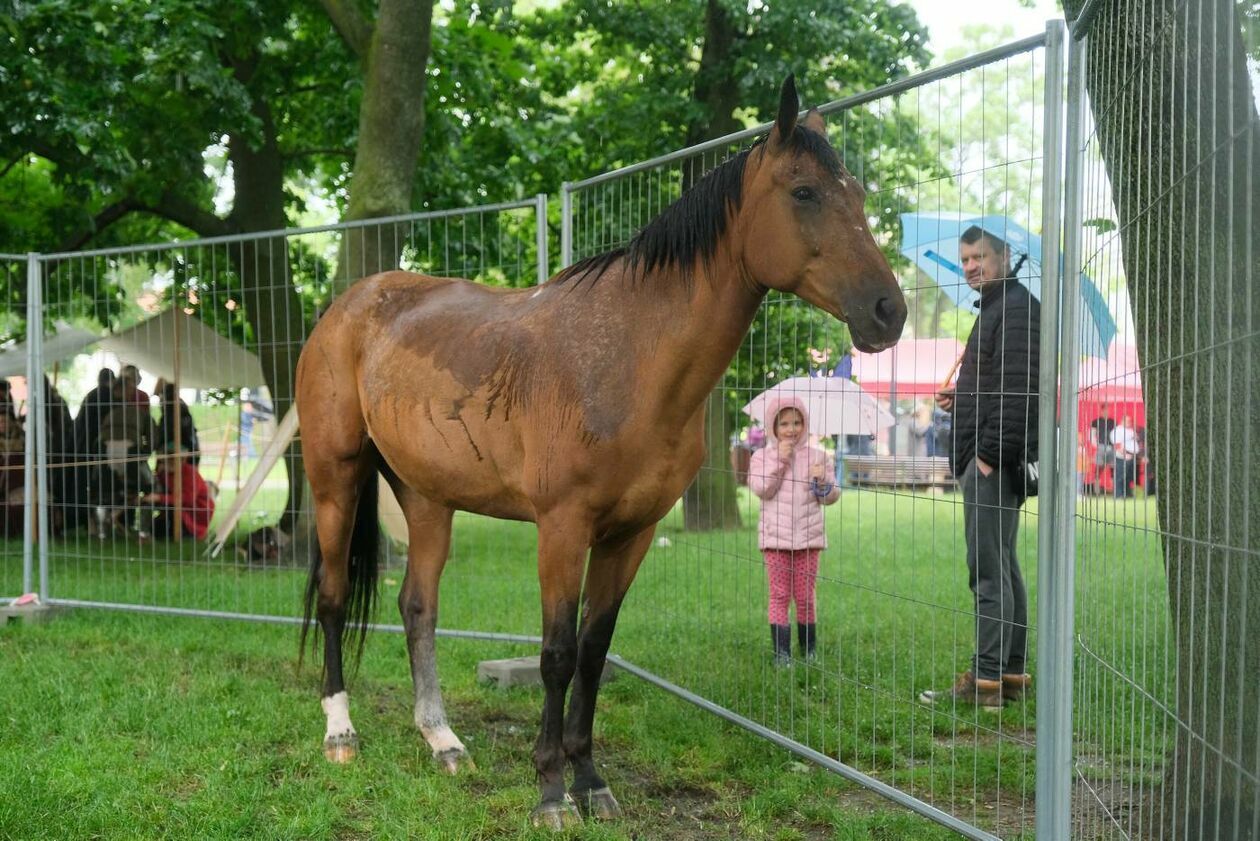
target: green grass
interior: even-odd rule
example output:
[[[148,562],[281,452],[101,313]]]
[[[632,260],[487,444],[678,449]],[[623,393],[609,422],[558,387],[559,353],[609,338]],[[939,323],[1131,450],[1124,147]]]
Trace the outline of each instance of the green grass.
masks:
[[[528,828],[526,816],[537,800],[530,758],[540,700],[537,691],[480,688],[473,679],[477,659],[522,653],[514,646],[441,640],[439,651],[448,710],[479,765],[476,772],[452,779],[436,772],[411,722],[409,682],[399,637],[376,638],[353,684],[353,711],[364,740],[362,758],[349,768],[327,765],[318,746],[323,732],[314,669],[294,669],[295,634],[291,628],[82,611],[43,626],[11,626],[0,633],[0,658],[6,665],[0,696],[8,718],[0,736],[0,838],[400,838],[449,839],[551,838]],[[599,757],[628,814],[622,822],[585,828],[571,837],[598,839],[653,838],[881,839],[950,837],[944,832],[816,769],[794,766],[790,756],[626,675],[604,689],[597,733]]]
[[[471,838],[534,837],[523,821],[535,798],[530,759],[540,695],[480,688],[473,681],[476,660],[524,653],[520,646],[441,640],[438,658],[450,714],[481,770],[455,781],[436,775],[410,723],[410,685],[401,637],[375,635],[351,695],[356,724],[365,739],[362,762],[348,769],[326,767],[317,748],[322,729],[313,669],[296,674],[294,630],[247,624],[81,612],[43,627],[9,628],[0,635],[0,662],[7,663],[0,699],[10,716],[0,753],[34,760],[0,764],[0,837],[40,837],[26,826],[67,826],[44,837],[394,837]],[[965,709],[929,710],[914,700],[920,689],[948,683],[970,654],[972,625],[957,497],[848,491],[830,514],[818,594],[820,660],[783,670],[770,665],[764,576],[755,538],[755,501],[742,494],[744,528],[721,533],[685,534],[675,511],[665,521],[626,603],[612,650],[663,677],[1004,837],[1032,836],[1036,715],[1034,700],[992,717]],[[615,826],[582,830],[587,838],[932,838],[950,836],[817,768],[797,772],[792,756],[625,675],[601,696],[596,749],[630,817]],[[57,544],[51,557],[53,596],[293,616],[305,574],[301,569],[247,566],[230,558],[208,561],[195,548],[75,539]],[[1127,663],[1157,692],[1162,680],[1158,643],[1168,614],[1150,501],[1092,500],[1082,508],[1077,590],[1078,630],[1099,661]],[[537,634],[539,624],[533,526],[460,516],[442,591],[441,627]],[[1083,711],[1078,751],[1096,748],[1108,764],[1157,775],[1165,745],[1134,724],[1144,702],[1137,692],[1110,690],[1105,708]],[[1020,556],[1036,611],[1036,501],[1021,524]],[[380,621],[396,625],[400,567],[383,572]],[[21,550],[0,543],[7,582]]]

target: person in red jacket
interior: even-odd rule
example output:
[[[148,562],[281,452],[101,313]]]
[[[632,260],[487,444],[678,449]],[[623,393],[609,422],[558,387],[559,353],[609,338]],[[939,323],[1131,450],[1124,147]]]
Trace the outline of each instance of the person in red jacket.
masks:
[[[200,540],[206,537],[214,511],[214,500],[209,487],[196,468],[184,454],[177,452],[175,441],[166,443],[158,454],[154,491],[141,499],[145,504],[140,535],[142,541],[153,535],[164,538],[172,538],[175,534],[175,515],[178,490],[181,537]]]

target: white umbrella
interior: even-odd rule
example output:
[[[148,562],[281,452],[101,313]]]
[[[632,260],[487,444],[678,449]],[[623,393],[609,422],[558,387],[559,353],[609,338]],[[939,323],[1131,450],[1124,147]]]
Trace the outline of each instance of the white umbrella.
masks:
[[[889,412],[879,407],[876,399],[854,382],[841,377],[801,377],[784,380],[759,395],[743,407],[743,411],[768,428],[773,419],[764,417],[771,405],[781,399],[797,398],[803,403],[809,415],[809,432],[818,435],[874,435],[877,429],[894,425],[894,419]]]

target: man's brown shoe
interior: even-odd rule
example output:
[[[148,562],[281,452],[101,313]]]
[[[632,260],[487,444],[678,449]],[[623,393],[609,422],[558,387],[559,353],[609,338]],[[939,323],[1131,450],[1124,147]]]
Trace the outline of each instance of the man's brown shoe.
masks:
[[[984,710],[992,712],[1000,711],[1004,705],[1003,688],[1001,680],[977,679],[970,670],[961,674],[951,689],[923,691],[919,696],[920,702],[931,705],[951,703],[973,704]]]
[[[1001,675],[1002,693],[1004,700],[1012,702],[1020,702],[1024,700],[1032,688],[1032,678],[1030,674],[1005,674]]]

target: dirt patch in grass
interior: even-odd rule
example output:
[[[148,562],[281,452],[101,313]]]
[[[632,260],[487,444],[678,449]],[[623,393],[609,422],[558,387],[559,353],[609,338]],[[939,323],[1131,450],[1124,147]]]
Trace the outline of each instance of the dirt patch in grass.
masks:
[[[1161,786],[1137,786],[1112,778],[1087,782],[1078,778],[1074,783],[1072,837],[1081,841],[1111,841],[1115,839],[1152,839],[1164,837],[1163,810],[1160,800]]]

